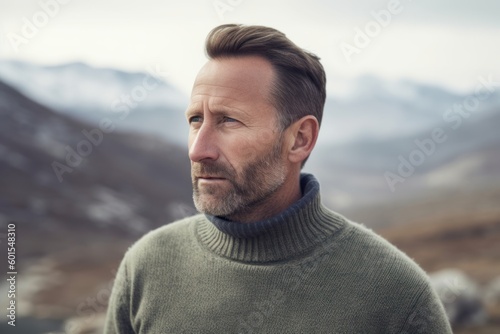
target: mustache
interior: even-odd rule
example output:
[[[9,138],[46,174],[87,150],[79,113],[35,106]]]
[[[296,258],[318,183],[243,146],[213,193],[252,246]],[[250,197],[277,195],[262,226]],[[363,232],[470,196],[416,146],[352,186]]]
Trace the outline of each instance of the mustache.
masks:
[[[193,177],[197,177],[201,175],[206,176],[216,177],[230,179],[234,178],[234,173],[232,169],[227,167],[223,164],[216,162],[204,162],[200,163],[198,162],[192,164],[192,169],[191,167]]]

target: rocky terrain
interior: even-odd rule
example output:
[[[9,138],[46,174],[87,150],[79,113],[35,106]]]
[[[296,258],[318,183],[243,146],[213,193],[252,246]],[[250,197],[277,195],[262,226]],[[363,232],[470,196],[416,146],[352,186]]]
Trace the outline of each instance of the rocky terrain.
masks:
[[[104,311],[108,300],[97,294],[114,276],[114,271],[126,248],[144,233],[161,225],[194,213],[191,197],[189,163],[184,149],[155,137],[132,133],[117,132],[79,121],[51,110],[31,100],[0,81],[0,208],[1,248],[5,256],[7,223],[16,223],[17,234],[18,304],[18,324],[16,333],[41,333],[43,328],[50,330],[59,329],[64,320],[85,313],[86,298],[99,297],[99,302],[93,306],[98,313]],[[9,328],[1,319],[0,332],[5,333]],[[0,286],[2,296],[6,295],[6,283]],[[6,272],[6,263],[2,260],[1,271]],[[7,300],[2,298],[2,308]]]

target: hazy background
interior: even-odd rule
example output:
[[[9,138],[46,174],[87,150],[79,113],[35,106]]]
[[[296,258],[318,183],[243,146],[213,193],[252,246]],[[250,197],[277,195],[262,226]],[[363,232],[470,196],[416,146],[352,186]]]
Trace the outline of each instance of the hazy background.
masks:
[[[500,329],[500,107],[500,3],[496,1],[321,1],[248,1],[244,0],[162,1],[0,1],[0,246],[5,254],[7,224],[17,223],[17,325],[15,329],[0,321],[0,331],[18,333],[99,333],[116,269],[126,248],[147,231],[193,213],[187,151],[187,124],[183,115],[196,73],[206,60],[202,44],[209,30],[222,23],[262,24],[277,28],[302,47],[319,55],[326,71],[328,96],[319,142],[304,170],[319,177],[323,201],[328,207],[370,227],[393,242],[429,272],[458,333],[494,333]],[[7,302],[7,285],[0,285],[0,304]],[[1,269],[7,272],[3,259]]]

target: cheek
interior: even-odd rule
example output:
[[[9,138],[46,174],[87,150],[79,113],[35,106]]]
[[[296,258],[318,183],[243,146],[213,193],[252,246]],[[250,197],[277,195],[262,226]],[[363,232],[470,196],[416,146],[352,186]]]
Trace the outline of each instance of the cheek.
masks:
[[[196,137],[197,136],[193,133],[192,129],[190,129],[188,135],[188,149],[191,148],[192,145]]]
[[[222,146],[222,151],[227,160],[237,169],[239,170],[249,163],[259,159],[270,152],[271,149],[275,144],[278,139],[278,136],[270,130],[260,131],[257,133],[250,133],[234,137],[226,141]]]

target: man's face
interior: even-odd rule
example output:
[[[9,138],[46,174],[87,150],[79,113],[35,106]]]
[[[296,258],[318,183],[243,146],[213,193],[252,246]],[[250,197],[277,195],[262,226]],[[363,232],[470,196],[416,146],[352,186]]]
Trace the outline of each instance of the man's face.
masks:
[[[186,112],[187,118],[190,125],[189,140],[189,154],[191,165],[194,204],[199,211],[212,215],[235,219],[249,213],[271,197],[284,183],[286,176],[286,163],[281,150],[282,144],[276,111],[270,101],[270,91],[275,75],[271,64],[263,58],[254,56],[244,56],[211,60],[201,69],[194,83],[190,104]]]

